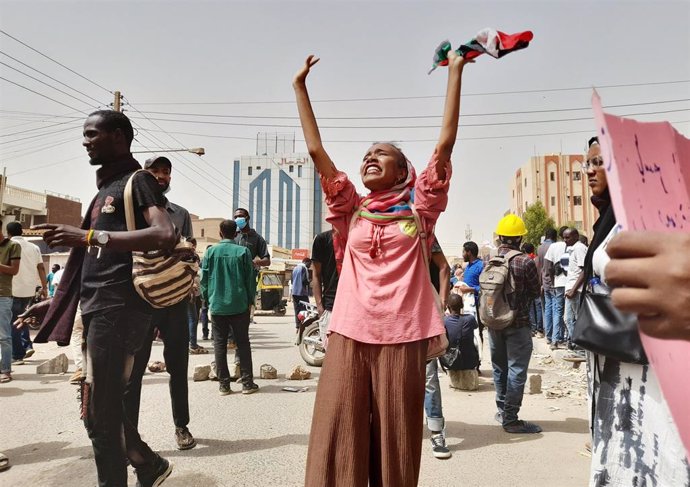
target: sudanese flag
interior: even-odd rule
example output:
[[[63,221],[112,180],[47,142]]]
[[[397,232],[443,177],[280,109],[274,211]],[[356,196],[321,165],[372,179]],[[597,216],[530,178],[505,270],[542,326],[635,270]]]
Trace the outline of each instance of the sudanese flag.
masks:
[[[509,53],[528,47],[529,43],[533,38],[533,34],[530,30],[514,34],[506,34],[491,28],[485,28],[478,33],[473,39],[459,47],[455,52],[466,59],[473,59],[483,54],[487,54],[498,59]],[[430,74],[436,67],[448,65],[448,59],[447,55],[451,48],[450,42],[446,40],[437,47],[433,61],[433,66],[429,73]]]

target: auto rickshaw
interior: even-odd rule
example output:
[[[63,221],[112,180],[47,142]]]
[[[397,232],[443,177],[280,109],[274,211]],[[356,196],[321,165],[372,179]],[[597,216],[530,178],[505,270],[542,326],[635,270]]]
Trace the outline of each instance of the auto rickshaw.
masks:
[[[282,273],[277,271],[273,271],[266,269],[261,269],[259,272],[256,292],[255,307],[256,311],[271,311],[278,315],[285,315],[286,311],[287,301],[283,296],[283,284],[281,278]]]

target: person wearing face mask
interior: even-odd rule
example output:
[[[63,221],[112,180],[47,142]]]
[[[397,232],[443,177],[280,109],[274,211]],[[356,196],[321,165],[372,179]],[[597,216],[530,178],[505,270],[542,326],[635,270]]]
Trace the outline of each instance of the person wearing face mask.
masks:
[[[153,311],[152,324],[145,343],[135,356],[133,378],[129,381],[125,395],[125,412],[134,425],[138,424],[142,382],[142,377],[150,358],[155,331],[158,330],[164,345],[164,359],[170,379],[170,394],[175,431],[176,444],[179,450],[187,450],[196,446],[196,442],[188,428],[189,420],[188,381],[187,377],[189,354],[195,351],[189,349],[190,333],[188,314],[189,300],[184,300],[174,305]],[[154,176],[164,194],[170,193],[172,165],[170,160],[163,156],[155,156],[145,161],[144,168]],[[177,232],[184,238],[193,238],[190,213],[184,208],[171,202],[165,197],[165,208]]]
[[[249,226],[250,218],[249,211],[243,208],[237,208],[234,213],[234,219],[237,226],[238,232],[234,240],[234,242],[243,246],[249,248],[256,271],[261,267],[269,266],[271,262],[270,256],[265,239],[253,229]]]
[[[251,254],[256,276],[258,278],[258,270],[262,267],[270,266],[271,260],[266,241],[260,234],[250,227],[250,215],[247,209],[241,208],[237,208],[234,213],[234,220],[237,226],[238,233],[234,239],[235,243],[248,248]],[[250,314],[250,323],[254,323],[254,306],[252,303]]]

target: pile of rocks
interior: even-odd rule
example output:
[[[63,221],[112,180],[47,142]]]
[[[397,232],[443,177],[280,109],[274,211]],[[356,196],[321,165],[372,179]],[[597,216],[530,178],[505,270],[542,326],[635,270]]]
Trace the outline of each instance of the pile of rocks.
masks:
[[[195,382],[209,380],[217,380],[214,361],[210,364],[206,365],[198,365],[194,367],[193,379]],[[285,374],[285,379],[290,380],[305,380],[311,378],[311,372],[301,365],[297,365]],[[260,368],[260,379],[278,379],[278,370],[273,366],[269,364],[262,364]],[[237,380],[240,376],[239,364],[232,364],[230,367],[230,379]]]

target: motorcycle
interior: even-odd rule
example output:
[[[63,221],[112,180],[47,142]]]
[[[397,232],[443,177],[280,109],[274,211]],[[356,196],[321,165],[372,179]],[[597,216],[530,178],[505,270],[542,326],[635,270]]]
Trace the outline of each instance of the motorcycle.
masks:
[[[310,366],[321,367],[325,356],[325,349],[321,337],[319,322],[320,317],[316,305],[306,302],[301,302],[304,309],[298,313],[299,326],[296,344],[298,345],[300,354],[303,360]]]

